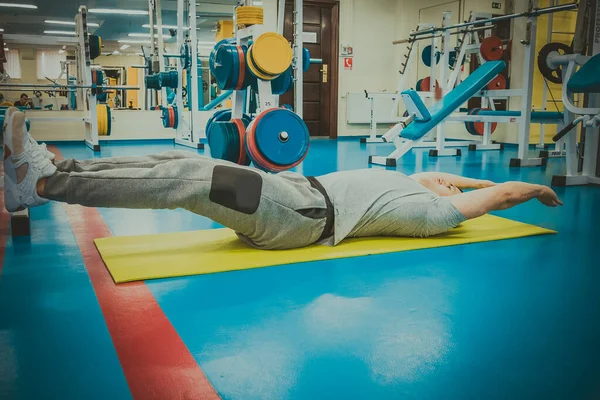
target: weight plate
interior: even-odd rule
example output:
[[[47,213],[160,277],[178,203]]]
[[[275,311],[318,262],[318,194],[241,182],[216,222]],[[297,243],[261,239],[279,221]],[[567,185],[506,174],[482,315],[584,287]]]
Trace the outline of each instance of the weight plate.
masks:
[[[288,91],[292,85],[293,73],[291,67],[275,79],[271,81],[271,87],[273,95],[282,95]]]
[[[267,74],[274,75],[278,75],[284,72],[290,67],[293,57],[293,51],[288,41],[284,37],[277,33],[271,32],[266,32],[255,39],[252,52],[253,61],[256,67]]]
[[[159,75],[157,74],[152,74],[154,75],[149,75],[145,76],[145,85],[147,89],[151,89],[158,90],[160,89],[159,79]]]
[[[507,83],[506,79],[503,74],[498,74],[487,86],[488,91],[489,90],[505,90],[507,87]]]
[[[416,87],[416,91],[424,91],[421,88],[423,80],[424,79],[419,79],[421,80],[418,80],[415,87]]]
[[[111,135],[112,125],[112,118],[111,109],[107,104],[106,108],[107,114],[107,131],[106,135],[109,136]]]
[[[229,121],[231,116],[231,110],[229,109],[222,109],[217,111],[211,116],[207,122],[205,129],[207,137],[207,140],[210,130],[211,124],[214,122]]]
[[[212,75],[215,76],[218,74],[216,64],[216,59],[217,51],[224,45],[228,45],[235,44],[235,39],[233,38],[227,38],[229,39],[224,39],[219,42],[216,44],[211,52],[209,59],[209,67]]]
[[[432,49],[432,45],[427,45],[429,46],[424,47],[422,51],[421,56],[422,62],[426,65],[424,66],[430,67],[431,65],[431,61],[432,53],[431,55]],[[440,53],[436,51],[435,58],[435,64],[439,63],[440,57]]]
[[[565,44],[557,42],[551,42],[542,47],[542,48],[538,54],[538,67],[544,78],[553,83],[562,84],[562,66],[557,66],[554,68],[550,66],[548,61],[551,56],[558,55],[573,54],[573,51],[571,47]]]
[[[253,75],[257,78],[262,80],[269,81],[277,77],[277,75],[268,74],[264,71],[257,67],[254,61],[253,54],[254,54],[252,45],[248,50],[246,59],[248,68]]]
[[[307,126],[302,119],[295,113],[283,108],[278,108],[265,111],[258,116],[254,122],[252,133],[256,148],[262,157],[270,163],[289,169],[298,164],[305,157],[309,147],[309,134]]]
[[[473,135],[477,135],[477,134],[474,129],[474,122],[470,121],[466,121],[465,124],[466,130],[467,130],[469,134]],[[467,115],[475,115],[478,111],[480,109],[477,108],[469,110]]]
[[[418,91],[423,91],[427,92],[432,91],[431,84],[431,78],[429,77],[427,77],[419,81],[418,84],[419,85],[417,90]],[[439,87],[437,80],[436,81],[436,87]],[[420,82],[420,86],[419,83],[419,82]]]
[[[303,71],[304,73],[308,72],[308,71],[310,67],[310,59],[311,55],[309,50],[306,48],[304,48],[303,51]]]
[[[178,128],[178,124],[179,120],[178,110],[176,107],[172,107],[173,111],[174,120],[173,124],[173,128],[176,129]]]
[[[213,122],[225,122],[230,121],[231,117],[231,109],[222,109],[217,111],[211,116],[207,122],[206,127],[206,131],[207,139],[210,131],[210,127]],[[243,114],[242,119],[247,127],[252,120],[250,116],[246,114]]]
[[[237,69],[239,70],[237,55],[237,50],[234,54],[234,45],[224,44],[219,47],[216,52],[213,75],[219,88],[222,90],[230,90],[233,78]]]
[[[180,53],[182,66],[185,70],[186,69],[191,67],[191,49],[188,42],[182,44],[180,48]]]
[[[164,129],[165,128],[169,128],[169,109],[168,107],[164,107],[161,111],[161,117]]]
[[[503,44],[501,39],[495,36],[491,36],[483,39],[480,45],[480,51],[483,58],[487,61],[496,61],[502,59],[504,51]]]
[[[455,68],[454,64],[456,63],[457,59],[458,56],[457,51],[450,51],[449,54],[449,64],[450,68]]]
[[[210,128],[210,133],[207,135],[209,144],[211,157],[236,163],[239,157],[240,144],[240,140],[236,125],[231,122],[214,122]]]
[[[481,136],[485,135],[484,134],[485,124],[484,122],[474,122],[473,125],[473,129],[476,135]],[[492,123],[491,126],[491,133],[493,134],[495,131],[497,127],[497,123]],[[480,111],[485,110],[492,110],[487,108],[485,109],[478,108],[475,114],[476,115],[478,115]]]
[[[247,154],[245,143],[245,139],[246,131],[248,124],[247,122],[241,119],[233,119],[230,121],[236,125],[236,126],[240,141],[240,146],[239,151],[240,151],[237,163],[240,165],[250,166],[251,161]]]

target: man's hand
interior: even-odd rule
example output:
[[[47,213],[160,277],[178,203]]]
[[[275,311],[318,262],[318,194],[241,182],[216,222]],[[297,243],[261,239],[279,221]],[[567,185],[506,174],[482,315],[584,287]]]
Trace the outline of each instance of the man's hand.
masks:
[[[547,206],[552,207],[561,206],[564,204],[560,200],[555,192],[549,187],[545,186],[541,186],[541,194],[537,197],[538,201]]]

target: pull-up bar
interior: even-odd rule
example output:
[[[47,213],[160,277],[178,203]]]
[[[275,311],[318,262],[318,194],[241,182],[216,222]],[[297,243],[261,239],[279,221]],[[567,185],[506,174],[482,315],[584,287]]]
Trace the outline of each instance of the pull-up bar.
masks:
[[[392,42],[394,45],[414,42],[415,41],[431,39],[443,36],[441,35],[429,35],[431,36],[419,37],[415,37],[407,39],[396,40]],[[464,30],[453,32],[449,34],[456,35],[474,32],[491,29],[497,27],[494,25],[486,25],[486,26],[471,28]]]
[[[535,17],[541,15],[563,11],[573,10],[578,8],[578,2],[542,8],[536,8],[526,12],[520,13],[509,14],[491,18],[467,22],[459,24],[412,32],[408,35],[412,38],[428,34],[432,34],[448,30],[490,23],[524,17]]]

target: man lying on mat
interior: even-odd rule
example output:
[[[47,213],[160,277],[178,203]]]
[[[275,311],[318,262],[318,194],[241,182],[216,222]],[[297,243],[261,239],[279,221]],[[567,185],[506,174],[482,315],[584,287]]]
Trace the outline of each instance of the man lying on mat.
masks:
[[[373,169],[339,172],[315,178],[289,172],[280,173],[276,175],[187,152],[172,151],[163,154],[138,157],[52,161],[53,155],[31,138],[26,129],[24,114],[12,108],[7,111],[4,133],[5,206],[11,211],[44,204],[51,200],[93,207],[168,209],[182,208],[209,218],[235,231],[245,243],[260,249],[285,249],[302,247],[315,243],[336,245],[346,237],[385,236],[427,237],[451,230],[467,219],[475,218],[495,210],[503,210],[534,198],[551,208],[563,204],[549,187],[518,182],[498,184],[441,173],[423,173],[407,176],[399,172]],[[461,189],[481,189],[463,193]]]

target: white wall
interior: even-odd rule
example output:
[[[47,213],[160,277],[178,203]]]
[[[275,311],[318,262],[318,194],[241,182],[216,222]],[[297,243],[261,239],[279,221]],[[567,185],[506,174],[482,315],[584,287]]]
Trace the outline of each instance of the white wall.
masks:
[[[420,10],[450,3],[450,0],[405,0],[401,1],[385,0],[340,0],[340,46],[351,45],[354,49],[354,71],[346,71],[343,67],[343,61],[340,57],[339,106],[339,136],[357,136],[369,134],[369,127],[365,124],[346,124],[346,94],[367,91],[395,91],[400,77],[398,72],[406,54],[407,45],[391,45],[393,40],[405,38],[418,24]],[[506,0],[495,0],[501,4],[502,9],[492,9],[492,1],[462,0],[459,7],[461,11],[460,20],[466,20],[471,12],[504,13]],[[462,125],[452,124],[447,127],[448,138],[471,138]],[[413,87],[417,80],[417,68],[412,68],[407,83]],[[380,134],[387,130],[386,124],[381,124]],[[506,128],[499,126],[498,134]],[[442,17],[440,10],[439,23]]]

